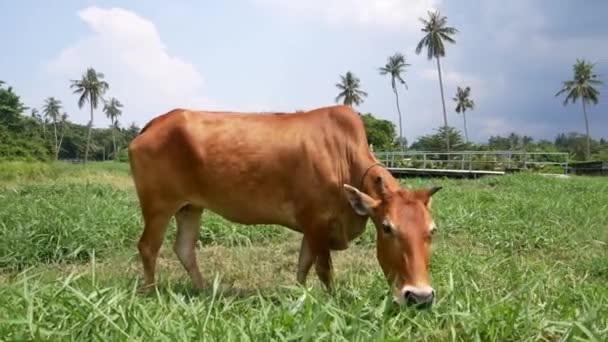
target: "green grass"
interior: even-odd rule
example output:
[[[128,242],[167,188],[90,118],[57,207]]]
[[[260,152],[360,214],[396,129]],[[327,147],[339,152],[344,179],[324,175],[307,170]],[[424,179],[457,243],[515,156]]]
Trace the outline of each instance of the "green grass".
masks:
[[[62,162],[45,163],[41,162],[30,162],[12,161],[10,162],[0,162],[0,185],[13,184],[19,182],[44,181],[65,179],[66,180],[74,180],[83,176],[88,179],[95,176],[120,177],[128,176],[130,172],[128,163],[121,163],[112,161],[100,162],[91,162],[86,165],[82,164],[73,164]]]
[[[190,281],[170,248],[175,232],[173,221],[158,262],[159,290],[148,297],[135,292],[142,273],[135,246],[141,232],[141,217],[125,164],[109,163],[92,165],[0,165],[0,340],[200,340],[307,340],[390,341],[417,340],[502,341],[604,340],[608,334],[608,183],[605,179],[573,177],[568,179],[521,174],[475,180],[449,180],[405,179],[406,186],[416,187],[439,183],[445,188],[434,196],[433,211],[439,231],[433,241],[431,277],[438,296],[436,304],[429,310],[395,307],[388,296],[388,290],[375,257],[372,226],[347,251],[334,253],[337,286],[334,295],[327,294],[311,271],[308,288],[295,287],[295,274],[300,235],[275,226],[249,227],[233,224],[206,211],[199,241],[199,265],[210,286],[198,294],[191,290]]]

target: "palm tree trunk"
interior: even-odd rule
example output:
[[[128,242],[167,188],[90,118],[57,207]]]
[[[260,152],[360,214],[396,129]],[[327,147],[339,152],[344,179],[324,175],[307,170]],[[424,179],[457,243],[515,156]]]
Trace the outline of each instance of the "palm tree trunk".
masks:
[[[448,125],[445,104],[443,87],[442,76],[441,68],[439,58],[437,55],[436,59],[437,63],[441,94],[443,113],[444,122],[446,138],[446,144],[447,152],[451,151],[450,150],[449,134],[447,129]]]
[[[62,130],[60,138],[58,145],[58,150],[60,150],[60,149],[65,132],[65,122],[62,126]],[[58,156],[59,152],[57,152],[57,155],[56,160],[58,160]]]
[[[398,93],[395,87],[393,87],[393,90],[395,94],[397,110],[398,110],[399,124],[399,134],[400,142],[399,140],[400,149],[403,150],[403,141],[402,122],[402,117],[400,109],[398,94]]]
[[[85,161],[84,159],[85,164],[87,163],[88,159],[88,155],[90,143],[92,129],[93,119],[93,105],[91,102],[90,107],[90,119],[87,137],[87,139],[85,151]]]
[[[115,126],[113,125],[114,127],[112,127],[112,131],[113,147],[113,159],[116,160],[116,155],[117,151],[116,148],[115,131],[116,130]]]
[[[55,149],[55,160],[59,159],[58,158],[58,144],[57,133],[56,124],[56,120],[53,121],[54,132],[55,144],[54,143]]]
[[[584,98],[582,100],[584,116],[586,129],[586,136],[587,134],[586,141],[586,160],[590,160],[590,134],[586,109],[586,102]]]
[[[464,127],[465,133],[465,139],[467,143],[469,142],[467,126],[466,117],[466,111],[463,110]]]

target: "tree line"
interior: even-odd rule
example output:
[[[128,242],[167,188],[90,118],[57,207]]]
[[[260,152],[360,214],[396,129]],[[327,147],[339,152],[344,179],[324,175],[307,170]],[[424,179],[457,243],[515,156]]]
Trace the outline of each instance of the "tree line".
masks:
[[[121,161],[127,161],[126,145],[139,134],[140,128],[133,124],[123,128],[117,119],[120,115],[121,104],[114,97],[104,103],[103,111],[112,120],[109,128],[92,128],[91,124],[83,125],[70,122],[68,114],[62,110],[62,102],[52,97],[47,98],[41,110],[26,107],[10,86],[0,84],[0,160],[32,160],[77,159],[102,160],[115,159]],[[399,150],[404,146],[411,149],[430,151],[445,151],[445,139],[447,135],[452,150],[493,150],[569,152],[573,159],[586,160],[587,139],[585,135],[574,133],[561,133],[553,141],[543,140],[536,141],[531,137],[514,133],[506,136],[491,136],[485,144],[470,143],[456,128],[437,128],[435,133],[421,136],[409,145],[406,139],[402,138],[393,122],[377,118],[371,113],[360,113],[370,145],[376,151],[384,151]],[[603,139],[598,141],[591,139],[589,143],[592,159],[608,160],[608,142]],[[89,110],[96,107],[89,105]]]
[[[443,115],[443,126],[439,128],[444,135],[443,140],[445,147],[440,150],[450,151],[452,143],[457,143],[450,138],[451,129],[448,123],[440,59],[446,56],[446,43],[456,44],[454,36],[459,32],[457,28],[448,26],[447,17],[442,15],[439,10],[428,12],[428,18],[420,18],[422,25],[421,30],[424,34],[414,50],[417,55],[426,50],[428,60],[435,59],[437,68]],[[584,158],[589,160],[593,151],[592,145],[598,145],[591,139],[586,108],[588,104],[598,104],[599,92],[596,87],[603,84],[593,70],[595,65],[585,60],[578,59],[573,67],[573,79],[562,82],[561,88],[554,96],[566,95],[563,104],[574,103],[581,100],[586,131],[585,142]],[[397,52],[387,58],[386,64],[378,69],[380,75],[390,77],[392,90],[395,96],[398,117],[400,149],[406,148],[402,127],[402,115],[399,101],[398,84],[403,85],[406,91],[408,87],[404,79],[404,75],[409,64],[404,54]],[[360,105],[369,94],[361,88],[361,80],[351,71],[347,71],[344,75],[340,75],[340,82],[336,84],[339,92],[335,100],[349,106]],[[472,98],[470,86],[457,86],[453,99],[455,112],[462,115],[464,123],[465,143],[469,143],[466,116],[466,112],[475,110],[475,103]]]
[[[22,103],[20,96],[10,87],[0,80],[0,160],[36,160],[47,161],[60,159],[93,160],[105,160],[109,159],[126,160],[127,156],[124,147],[138,134],[140,129],[134,123],[127,127],[121,127],[118,118],[121,114],[122,103],[113,97],[106,100],[100,96],[109,88],[107,82],[103,81],[103,74],[97,72],[90,67],[80,80],[73,80],[70,85],[78,96],[78,104],[81,108],[88,103],[90,110],[90,121],[86,126],[74,123],[69,121],[69,115],[64,111],[62,102],[54,97],[46,98],[41,109],[29,108]],[[111,120],[111,126],[107,128],[92,128],[94,110],[103,103],[103,111]]]
[[[420,151],[446,151],[445,137],[448,137],[452,151],[491,151],[546,152],[562,152],[569,153],[571,160],[579,161],[590,160],[608,160],[608,141],[603,138],[599,140],[587,140],[587,136],[576,132],[566,132],[558,134],[553,140],[542,139],[537,140],[532,137],[513,132],[505,136],[498,135],[492,136],[485,143],[476,143],[467,141],[460,131],[453,127],[448,126],[447,129],[442,126],[436,129],[434,133],[421,136],[408,146],[406,140],[399,138],[395,124],[388,120],[379,119],[368,113],[361,113],[361,117],[364,123],[369,143],[375,151],[393,151],[398,150],[405,144],[408,149]],[[589,142],[591,156],[587,159],[587,142]]]

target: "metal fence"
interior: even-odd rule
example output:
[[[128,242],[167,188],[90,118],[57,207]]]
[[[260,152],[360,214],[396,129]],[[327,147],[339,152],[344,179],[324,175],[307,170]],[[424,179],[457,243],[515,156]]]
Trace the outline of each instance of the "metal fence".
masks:
[[[376,158],[385,165],[390,168],[446,169],[453,170],[475,170],[498,171],[533,170],[548,173],[568,173],[568,162],[569,154],[561,152],[530,152],[508,151],[469,151],[447,152],[417,151],[397,151],[393,152],[374,152]]]

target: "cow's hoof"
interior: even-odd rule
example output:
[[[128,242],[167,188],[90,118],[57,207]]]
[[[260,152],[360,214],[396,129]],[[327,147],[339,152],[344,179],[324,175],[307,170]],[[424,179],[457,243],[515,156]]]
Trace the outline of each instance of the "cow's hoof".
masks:
[[[153,293],[156,288],[155,284],[147,284],[142,286],[141,286],[137,289],[137,293],[144,295],[149,295]]]

